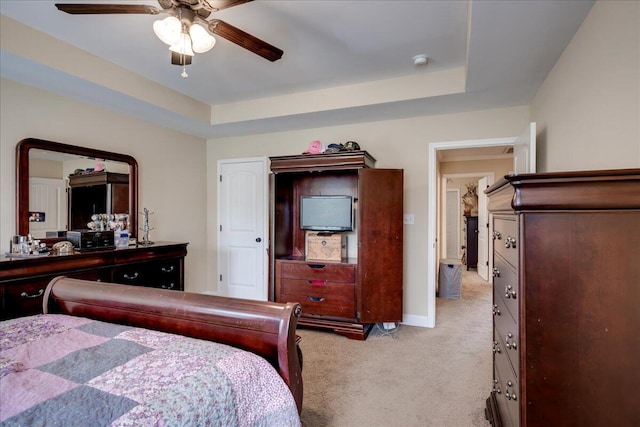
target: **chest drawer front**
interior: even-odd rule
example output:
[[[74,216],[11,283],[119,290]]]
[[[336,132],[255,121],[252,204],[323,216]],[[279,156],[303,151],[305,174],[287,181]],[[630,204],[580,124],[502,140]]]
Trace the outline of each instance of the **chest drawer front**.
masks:
[[[342,299],[336,299],[331,296],[322,296],[320,292],[316,293],[309,293],[305,295],[299,294],[288,294],[282,291],[277,299],[280,302],[300,302],[303,316],[314,316],[329,317],[353,320],[355,319],[355,303],[353,299],[351,301]]]
[[[355,286],[352,284],[335,282],[317,281],[294,279],[282,279],[280,288],[282,293],[292,295],[297,295],[304,298],[308,296],[322,297],[337,300],[353,301],[355,296]]]
[[[355,264],[349,264],[314,263],[288,262],[277,261],[281,263],[281,277],[285,278],[300,279],[316,281],[325,281],[351,283],[355,283]]]
[[[502,370],[497,364],[494,370],[494,390],[496,390],[496,398],[498,405],[502,426],[507,427],[517,427],[520,425],[519,414],[519,403],[520,399],[519,392],[519,385],[517,379],[513,377],[511,372]]]
[[[520,244],[518,233],[517,223],[515,217],[511,219],[496,217],[494,220],[493,240],[494,246],[494,250],[498,253],[510,264],[517,269],[518,267],[518,255]]]
[[[498,255],[494,256],[494,268],[493,272],[494,282],[494,301],[502,300],[513,318],[518,320],[518,306],[519,300],[518,279],[515,269],[506,262],[503,258]]]
[[[494,334],[498,337],[493,339],[496,340],[501,339],[504,347],[504,355],[508,357],[515,373],[517,374],[519,369],[519,350],[520,346],[518,329],[515,321],[501,299],[499,299],[494,301],[494,319],[495,329]]]

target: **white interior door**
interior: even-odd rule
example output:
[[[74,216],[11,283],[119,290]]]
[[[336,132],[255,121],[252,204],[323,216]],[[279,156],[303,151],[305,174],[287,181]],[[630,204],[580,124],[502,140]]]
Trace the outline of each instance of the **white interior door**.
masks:
[[[223,160],[218,162],[218,257],[219,282],[218,293],[223,296],[266,301],[268,297],[267,276],[267,219],[267,163],[265,158],[251,159]]]
[[[532,121],[522,134],[518,137],[514,143],[514,173],[519,174],[532,173],[536,173],[536,123]]]
[[[446,259],[460,259],[460,191],[457,189],[451,189],[446,191],[446,220],[445,224],[446,230]]]
[[[39,178],[29,178],[29,212],[39,212],[44,214],[44,218],[37,221],[29,221],[29,232],[35,239],[46,238],[46,231],[53,231],[66,230],[67,210],[66,185],[65,181],[61,179]]]
[[[478,257],[477,272],[484,280],[489,281],[489,261],[488,257],[489,251],[489,246],[488,232],[489,226],[487,206],[487,197],[484,191],[488,186],[488,177],[483,177],[478,182],[477,190],[478,196]]]

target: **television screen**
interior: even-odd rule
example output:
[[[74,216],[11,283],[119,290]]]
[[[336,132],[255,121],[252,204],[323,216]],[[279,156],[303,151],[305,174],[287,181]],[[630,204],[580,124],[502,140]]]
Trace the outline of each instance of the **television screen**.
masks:
[[[319,231],[353,231],[353,197],[349,196],[301,196],[300,203],[300,229]]]

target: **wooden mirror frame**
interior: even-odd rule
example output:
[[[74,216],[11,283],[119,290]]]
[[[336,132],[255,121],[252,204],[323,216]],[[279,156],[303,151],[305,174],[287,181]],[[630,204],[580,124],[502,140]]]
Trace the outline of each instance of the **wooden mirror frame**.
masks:
[[[122,162],[129,164],[129,229],[133,237],[137,235],[138,195],[138,163],[132,156],[95,149],[88,148],[33,138],[22,139],[17,145],[16,170],[16,219],[17,235],[29,235],[29,223],[28,219],[29,203],[29,150],[36,149],[57,152]]]

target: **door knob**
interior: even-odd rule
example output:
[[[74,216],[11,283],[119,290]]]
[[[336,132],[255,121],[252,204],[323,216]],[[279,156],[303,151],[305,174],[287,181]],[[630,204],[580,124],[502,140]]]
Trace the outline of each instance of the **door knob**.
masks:
[[[262,239],[259,237],[254,240],[258,243],[260,243]]]

